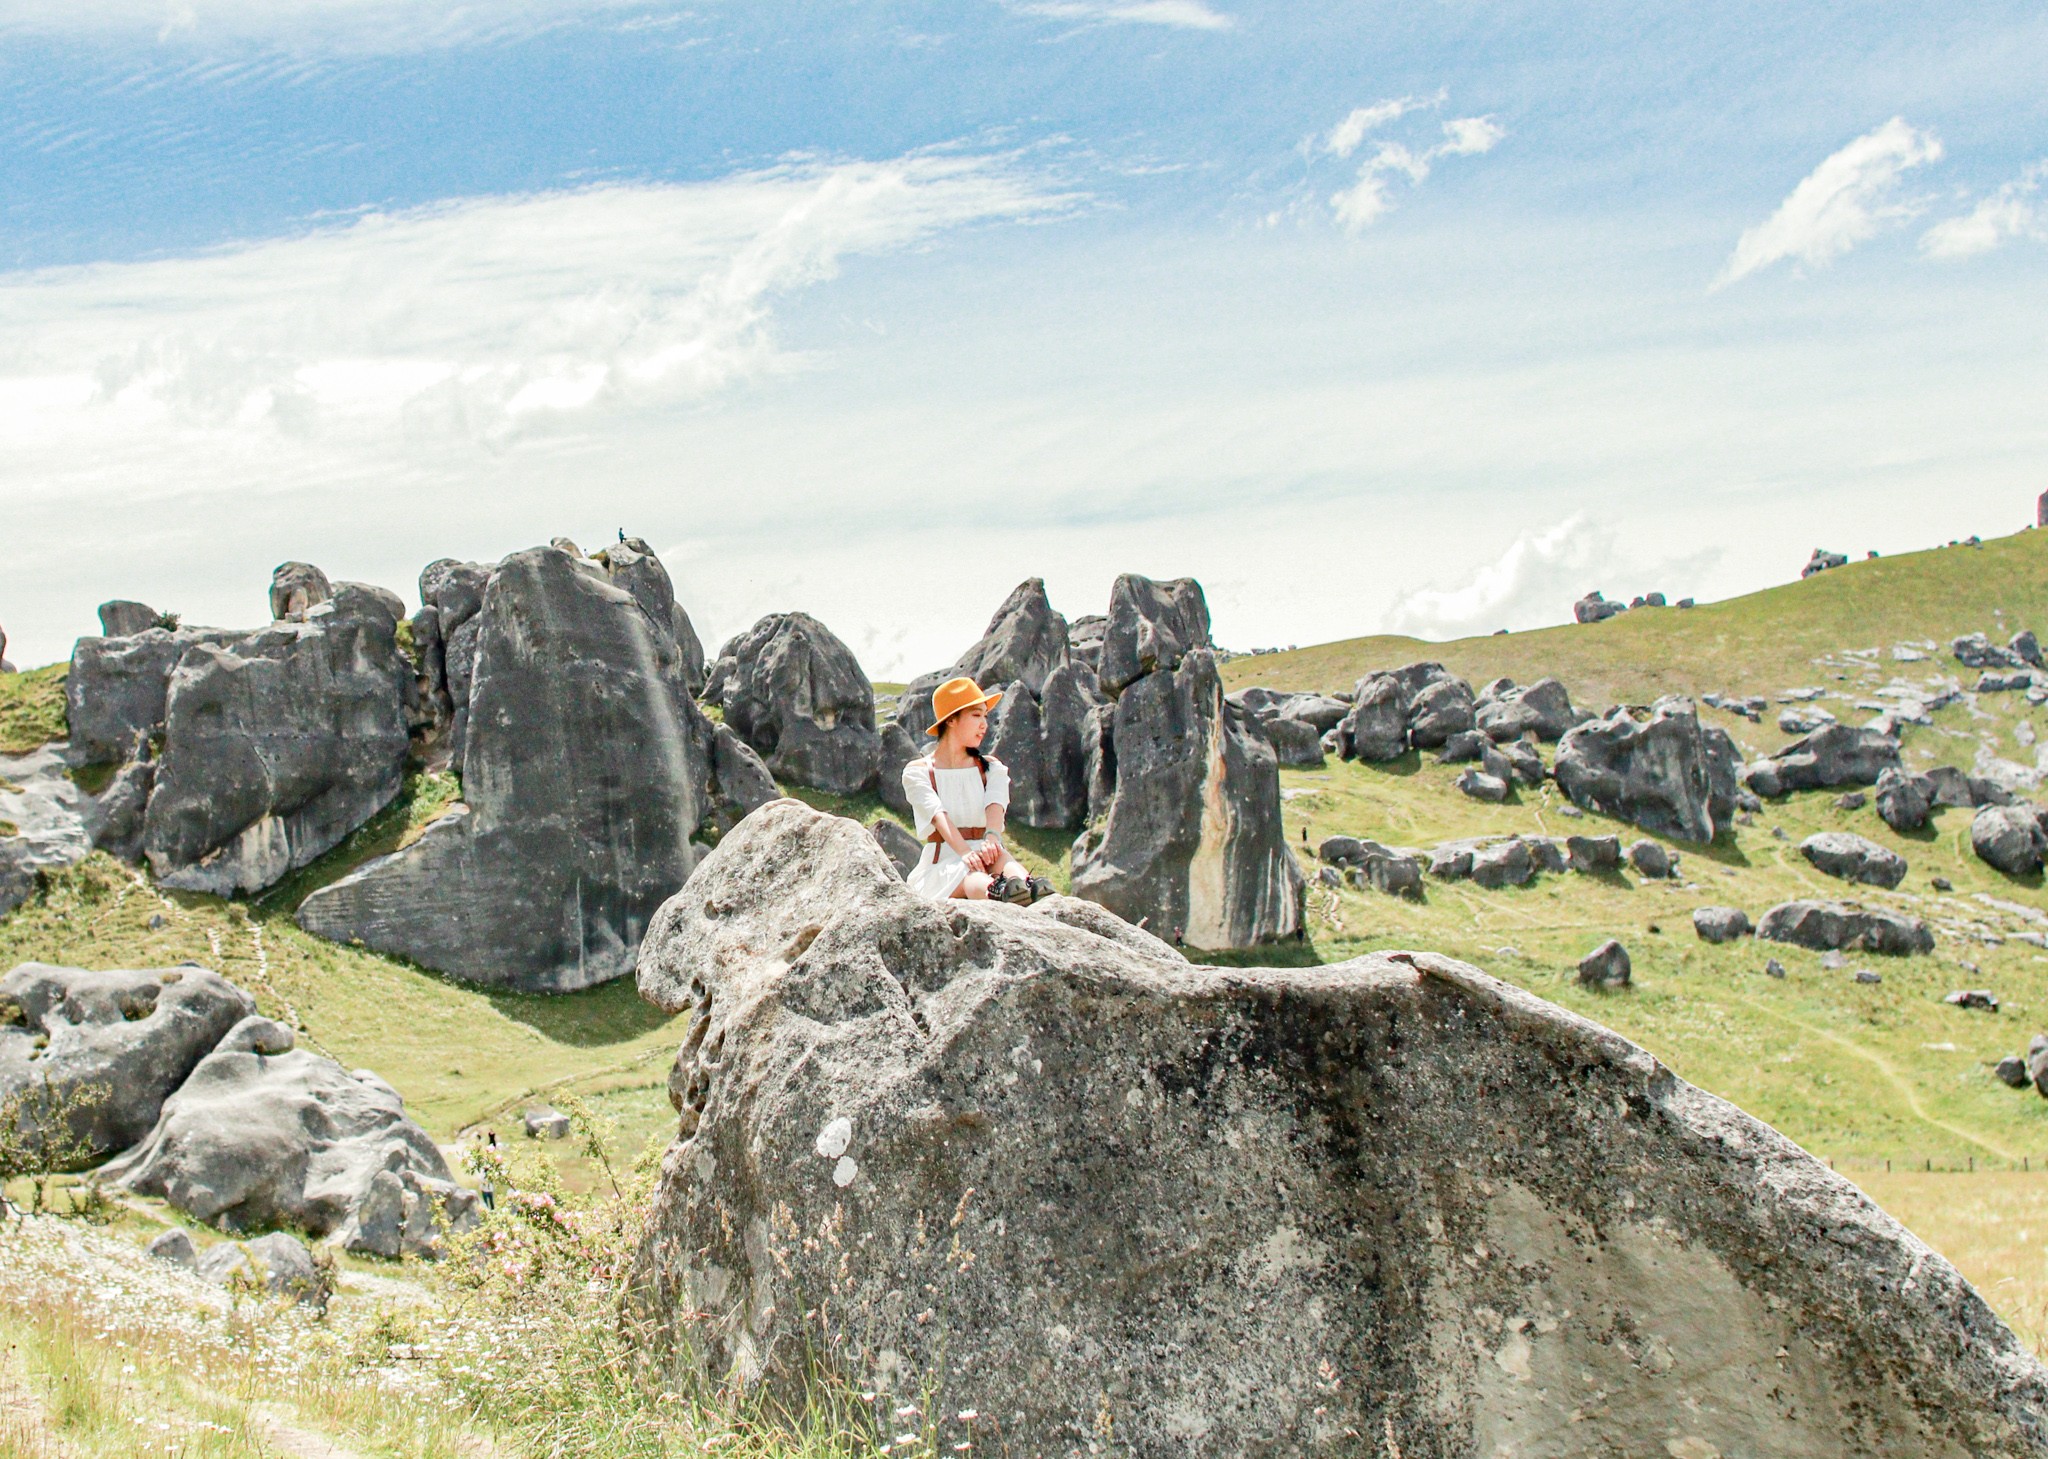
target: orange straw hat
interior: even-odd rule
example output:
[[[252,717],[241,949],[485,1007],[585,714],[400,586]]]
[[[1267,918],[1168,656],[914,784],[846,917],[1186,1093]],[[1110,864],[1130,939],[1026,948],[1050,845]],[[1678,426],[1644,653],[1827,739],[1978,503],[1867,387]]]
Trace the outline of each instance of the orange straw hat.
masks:
[[[973,679],[962,676],[945,681],[936,691],[933,700],[934,723],[925,731],[928,736],[938,736],[947,720],[967,709],[993,706],[1001,699],[1001,693],[985,693]]]

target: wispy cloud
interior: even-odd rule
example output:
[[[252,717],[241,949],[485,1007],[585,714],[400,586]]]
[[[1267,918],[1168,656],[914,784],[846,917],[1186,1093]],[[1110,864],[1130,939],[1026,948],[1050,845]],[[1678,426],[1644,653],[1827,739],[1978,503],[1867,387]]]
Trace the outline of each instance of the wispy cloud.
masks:
[[[1435,162],[1444,157],[1479,155],[1491,151],[1508,133],[1489,116],[1470,116],[1444,121],[1437,144],[1420,148],[1395,140],[1381,140],[1360,166],[1354,183],[1330,196],[1330,206],[1339,223],[1354,233],[1373,224],[1393,207],[1392,188],[1399,178],[1416,187],[1427,179]],[[1322,138],[1320,151],[1347,159],[1361,147],[1369,134],[1411,112],[1441,106],[1448,96],[1442,91],[1432,98],[1407,97],[1384,100],[1352,111]]]
[[[436,434],[490,442],[607,401],[626,404],[701,396],[733,381],[791,365],[771,332],[776,299],[832,277],[846,256],[895,252],[967,223],[1043,217],[1070,202],[1002,159],[919,154],[890,162],[786,167],[707,184],[625,186],[451,203],[183,259],[81,268],[0,280],[0,399],[23,388],[74,400],[74,410],[39,416],[35,433],[74,428],[82,441],[112,433],[205,430],[231,441],[280,434],[306,438]],[[0,418],[0,442],[15,432]]]
[[[1391,607],[1386,620],[1389,631],[1437,639],[1565,621],[1572,603],[1591,587],[1601,568],[1609,565],[1614,545],[1612,533],[1592,525],[1584,513],[1576,513],[1550,527],[1518,537],[1496,560],[1481,567],[1468,580],[1454,587],[1420,589],[1407,593]]]
[[[218,43],[251,43],[293,50],[336,50],[354,53],[396,53],[517,38],[591,18],[670,16],[685,13],[682,5],[655,0],[495,0],[484,6],[453,0],[92,0],[88,3],[48,3],[44,0],[0,0],[0,38],[10,34],[113,39],[130,36],[170,45],[201,46]]]
[[[1981,200],[1970,213],[1938,223],[1921,236],[1920,248],[1934,257],[1964,257],[1991,251],[2007,240],[2025,237],[2048,238],[2048,215],[2036,199],[2044,179],[2048,179],[2048,160],[2031,164],[2015,179],[2003,185],[1993,196]]]
[[[1209,31],[1229,30],[1236,23],[1232,16],[1214,9],[1202,0],[1024,0],[1012,7],[1020,12],[1052,18],[1098,24],[1130,23]]]
[[[1714,287],[1723,287],[1788,258],[1817,268],[1842,255],[1887,227],[1916,215],[1919,204],[1896,197],[1899,180],[1910,169],[1940,160],[1944,148],[1937,138],[1896,117],[1830,155],[1795,187],[1770,218],[1743,233]]]

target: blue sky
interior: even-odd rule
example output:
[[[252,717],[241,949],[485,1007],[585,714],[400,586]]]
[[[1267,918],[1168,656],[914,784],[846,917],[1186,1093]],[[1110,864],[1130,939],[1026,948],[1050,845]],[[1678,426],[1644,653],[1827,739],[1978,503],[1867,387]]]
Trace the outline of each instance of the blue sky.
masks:
[[[1433,636],[1558,621],[1584,589],[1721,596],[1789,578],[1813,546],[1893,551],[2022,526],[2047,482],[2048,18],[2036,7],[1724,6],[1701,13],[1487,4],[1287,6],[1203,0],[697,5],[518,0],[471,8],[416,0],[111,0],[65,7],[0,1],[0,611],[17,663],[61,658],[103,597],[138,596],[202,622],[257,618],[270,565],[293,556],[404,591],[433,557],[490,557],[563,533],[594,547],[623,526],[661,548],[687,605],[715,640],[780,607],[818,612],[884,677],[949,661],[1018,577],[1040,573],[1068,614],[1098,611],[1116,571],[1201,577],[1227,644],[1307,643],[1392,626]]]

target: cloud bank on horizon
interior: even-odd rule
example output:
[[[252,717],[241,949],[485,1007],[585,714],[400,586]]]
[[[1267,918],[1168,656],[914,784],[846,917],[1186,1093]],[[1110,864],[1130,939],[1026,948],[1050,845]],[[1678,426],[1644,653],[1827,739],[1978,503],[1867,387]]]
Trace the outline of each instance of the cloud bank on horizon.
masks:
[[[113,0],[87,7],[0,2],[0,61],[14,61],[12,160],[0,183],[0,601],[17,661],[59,658],[103,597],[141,595],[198,621],[248,618],[271,563],[292,556],[405,589],[424,562],[629,529],[656,542],[710,638],[779,607],[820,612],[887,678],[948,662],[1016,579],[1043,574],[1067,613],[1097,612],[1117,571],[1202,577],[1223,639],[1239,648],[1396,629],[1432,637],[1560,621],[1587,588],[1714,598],[1791,577],[1814,544],[1888,551],[2020,523],[2041,481],[2047,112],[2048,19],[2017,3],[1955,15],[1907,7],[1854,24],[1824,7],[1751,5],[1622,30],[1525,4],[1398,16],[1246,0],[934,0],[832,10],[628,0]],[[1909,95],[1891,58],[1926,60]],[[937,570],[958,592],[911,592]]]

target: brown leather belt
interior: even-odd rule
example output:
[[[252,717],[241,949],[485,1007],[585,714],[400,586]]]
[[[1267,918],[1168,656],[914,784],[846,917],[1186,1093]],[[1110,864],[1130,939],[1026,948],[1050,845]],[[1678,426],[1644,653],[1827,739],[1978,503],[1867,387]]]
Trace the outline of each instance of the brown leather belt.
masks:
[[[986,837],[986,827],[955,827],[957,832],[964,840],[979,840]],[[944,839],[938,831],[934,830],[925,839],[930,843],[936,845],[944,845]]]

